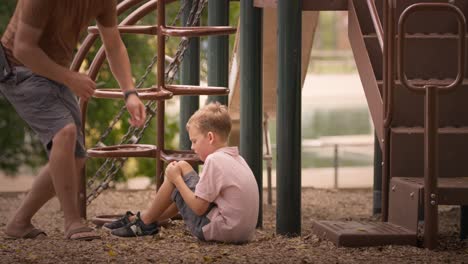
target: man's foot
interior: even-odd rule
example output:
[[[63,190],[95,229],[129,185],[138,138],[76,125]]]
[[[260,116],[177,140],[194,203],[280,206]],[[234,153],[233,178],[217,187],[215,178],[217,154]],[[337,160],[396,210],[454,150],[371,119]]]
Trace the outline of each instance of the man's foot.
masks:
[[[46,237],[47,236],[45,232],[39,229],[35,228],[34,228],[19,236],[13,236],[9,234],[6,231],[5,234],[7,235],[6,239],[42,239]]]
[[[47,236],[45,232],[41,230],[36,228],[30,223],[20,224],[22,223],[12,222],[15,220],[11,220],[7,225],[5,230],[5,234],[6,234],[8,239],[30,239],[43,238]]]
[[[134,215],[131,211],[127,211],[124,216],[117,220],[109,223],[105,223],[103,226],[103,228],[110,230],[112,230],[123,227],[127,225],[131,222],[131,217],[135,216]]]
[[[138,212],[136,216],[135,220],[123,227],[112,230],[111,234],[115,236],[122,237],[130,237],[147,236],[157,234],[159,231],[159,227],[157,223],[147,224],[146,224],[141,220],[140,216],[140,212]]]
[[[79,240],[90,241],[95,239],[99,239],[101,238],[100,234],[99,236],[94,229],[86,226],[80,223],[80,224],[75,225],[71,225],[65,232],[65,238],[71,240]]]

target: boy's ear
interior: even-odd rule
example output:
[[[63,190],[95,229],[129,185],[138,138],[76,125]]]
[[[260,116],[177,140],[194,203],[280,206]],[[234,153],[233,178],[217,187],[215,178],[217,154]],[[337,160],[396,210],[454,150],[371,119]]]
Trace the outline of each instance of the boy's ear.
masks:
[[[210,143],[213,143],[215,136],[215,134],[214,133],[210,131],[209,133],[208,131],[207,137],[208,135],[208,139]]]

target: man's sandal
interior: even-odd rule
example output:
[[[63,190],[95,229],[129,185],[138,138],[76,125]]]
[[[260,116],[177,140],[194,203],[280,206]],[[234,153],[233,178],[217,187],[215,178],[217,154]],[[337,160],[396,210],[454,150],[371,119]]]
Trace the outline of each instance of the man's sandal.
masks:
[[[7,235],[6,239],[10,240],[25,239],[37,239],[42,238],[47,236],[47,234],[43,231],[39,229],[35,228],[34,228],[22,236],[20,237],[16,237],[8,235]]]
[[[94,229],[89,227],[84,226],[82,227],[81,227],[69,230],[65,235],[66,239],[72,240],[85,241],[90,241],[95,239],[99,239],[102,237],[96,234],[91,234],[84,236],[74,237],[72,238],[73,235],[84,233],[90,233],[95,231]]]

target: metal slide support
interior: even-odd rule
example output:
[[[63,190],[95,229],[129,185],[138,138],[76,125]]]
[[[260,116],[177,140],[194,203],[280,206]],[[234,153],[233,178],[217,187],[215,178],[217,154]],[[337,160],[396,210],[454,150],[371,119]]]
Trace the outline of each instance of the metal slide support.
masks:
[[[277,233],[283,235],[296,236],[301,234],[301,55],[302,5],[302,1],[278,0],[278,93],[277,118]]]
[[[382,206],[381,208],[382,202],[382,153],[377,135],[378,134],[375,134],[374,145],[374,174],[373,197],[373,215],[380,214],[382,210]]]
[[[198,37],[192,37],[190,41],[180,68],[180,83],[187,85],[199,85],[200,81],[200,41]],[[179,148],[183,150],[189,150],[191,147],[191,143],[187,132],[185,128],[187,122],[193,113],[199,109],[199,96],[180,96],[180,121],[179,125],[180,131],[180,135]],[[188,1],[185,8],[182,18],[183,27],[186,25],[194,2],[193,0],[181,0],[181,2]]]
[[[228,87],[229,47],[229,38],[228,34],[223,36],[210,36],[208,39],[208,86]],[[229,26],[229,0],[213,0],[208,2],[208,26]],[[228,105],[228,95],[223,96],[209,96],[208,102],[216,101],[224,105]]]
[[[262,209],[263,173],[262,166],[263,164],[262,159],[263,155],[262,150],[262,124],[263,116],[262,93],[262,16],[263,10],[259,8],[255,8],[253,4],[253,0],[241,0],[240,5],[240,53],[241,57],[240,66],[240,73],[241,79],[240,86],[241,96],[240,119],[240,152],[252,170],[256,178],[260,195],[259,206],[259,214],[257,227],[262,227],[263,223]]]

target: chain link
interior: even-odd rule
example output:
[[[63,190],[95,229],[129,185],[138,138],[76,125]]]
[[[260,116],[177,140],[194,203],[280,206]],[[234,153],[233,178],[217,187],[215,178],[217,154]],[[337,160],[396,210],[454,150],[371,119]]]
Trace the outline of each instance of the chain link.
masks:
[[[89,180],[87,185],[89,189],[92,189],[87,197],[87,206],[106,189],[108,188],[117,173],[122,167],[127,159],[128,158],[107,158],[101,166],[95,173],[94,177]],[[150,124],[157,112],[157,101],[150,101],[145,104],[147,115],[144,126],[142,128],[130,127],[127,132],[122,138],[120,144],[137,144],[143,136],[144,132]],[[171,84],[174,80],[189,44],[189,39],[184,37],[179,43],[177,51],[173,61],[170,64],[165,72],[165,76],[168,84]],[[198,24],[202,13],[208,0],[197,0],[193,5],[186,23],[186,26],[194,26]],[[124,106],[114,118],[109,126],[104,132],[96,145],[103,145],[103,142],[111,132],[113,128],[121,118],[127,108]],[[150,64],[141,78],[136,87],[140,88],[147,79],[157,61],[157,55],[153,57],[153,58]],[[184,1],[175,18],[172,24],[173,26],[180,18],[189,1]],[[92,187],[96,181],[104,172],[106,171],[103,180],[97,187],[93,188]],[[166,41],[169,39],[166,36]]]

